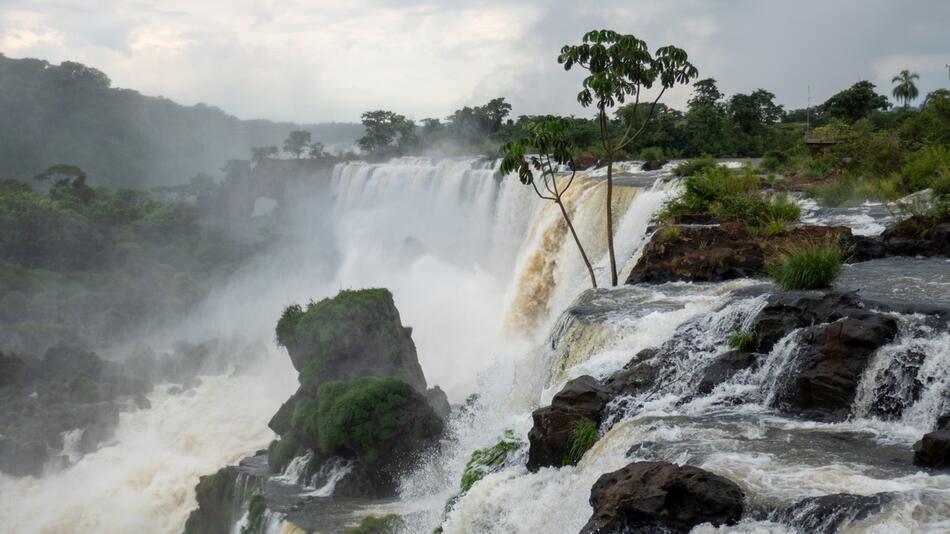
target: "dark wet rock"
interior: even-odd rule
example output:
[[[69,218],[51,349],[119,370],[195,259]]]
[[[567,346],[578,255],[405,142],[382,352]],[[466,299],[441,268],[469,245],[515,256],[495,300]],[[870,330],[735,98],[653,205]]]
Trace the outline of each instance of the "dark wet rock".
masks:
[[[892,359],[889,366],[878,375],[871,405],[869,411],[871,415],[884,419],[895,419],[900,417],[906,408],[918,401],[925,385],[917,377],[921,366],[926,358],[926,354],[913,350],[905,352],[898,352]]]
[[[599,164],[599,159],[592,155],[588,153],[584,153],[576,159],[575,164],[577,170],[584,170],[589,169],[594,166]]]
[[[840,421],[848,416],[862,375],[874,352],[896,336],[898,327],[895,317],[881,314],[872,314],[859,318],[848,317],[829,324],[808,328],[802,332],[794,369],[780,379],[775,406],[786,412],[824,421]]]
[[[914,446],[914,463],[921,466],[944,469],[950,468],[950,413],[939,417],[934,431],[926,434]]]
[[[950,215],[942,220],[936,220],[932,217],[921,215],[915,215],[885,230],[879,238],[884,245],[887,255],[894,256],[950,256]]]
[[[696,526],[707,522],[717,526],[734,524],[742,517],[744,494],[736,484],[720,476],[692,466],[679,466],[665,462],[635,462],[617,471],[602,475],[591,489],[590,503],[593,508],[593,514],[581,534],[660,533],[686,533]]]
[[[654,386],[661,367],[656,360],[658,349],[644,349],[637,354],[623,368],[612,375],[605,381],[605,385],[613,395],[639,395]]]
[[[798,291],[792,291],[770,296],[767,304],[756,317],[751,329],[756,341],[754,351],[767,354],[777,342],[796,329],[834,321],[846,317],[863,318],[873,314],[867,309],[868,305],[853,292],[832,291],[821,293]]]
[[[731,378],[740,371],[748,368],[755,364],[756,360],[756,356],[752,353],[739,351],[729,351],[718,356],[705,369],[697,387],[697,392],[704,395],[710,393],[715,387]]]
[[[0,351],[0,387],[11,385],[18,383],[24,370],[25,365],[22,359],[15,355],[6,355]]]
[[[659,159],[645,161],[641,166],[641,170],[646,171],[653,171],[658,170],[668,163],[669,160]]]
[[[880,493],[867,496],[848,494],[836,494],[804,499],[793,505],[772,514],[769,519],[788,525],[801,531],[811,534],[835,534],[843,527],[855,521],[859,521],[878,513],[892,500],[892,495],[885,493]]]
[[[602,420],[604,409],[613,395],[608,388],[592,377],[585,375],[570,381],[553,397],[551,405],[534,411],[532,415],[534,424],[528,435],[529,447],[527,466],[529,470],[536,471],[542,467],[561,467],[570,449],[571,434],[574,426],[585,419],[599,426]]]
[[[430,405],[438,416],[443,419],[447,419],[451,412],[451,406],[445,393],[439,386],[435,386],[428,389],[425,395]]]
[[[803,226],[780,232],[766,237],[752,236],[743,223],[724,223],[717,226],[677,226],[662,228],[653,234],[649,242],[644,246],[641,257],[631,271],[626,283],[631,284],[682,281],[710,282],[752,277],[762,277],[766,275],[766,262],[771,255],[800,243],[835,240],[851,240],[851,230],[845,227]]]

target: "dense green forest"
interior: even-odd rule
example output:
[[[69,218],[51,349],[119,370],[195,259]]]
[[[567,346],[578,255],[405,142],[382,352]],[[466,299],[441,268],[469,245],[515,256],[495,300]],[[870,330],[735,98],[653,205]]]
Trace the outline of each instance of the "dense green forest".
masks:
[[[133,90],[113,88],[107,74],[72,61],[56,65],[37,59],[11,59],[0,54],[0,115],[3,126],[0,130],[0,177],[26,179],[54,164],[76,164],[87,171],[92,184],[142,188],[183,183],[197,173],[214,173],[229,159],[245,155],[251,147],[278,143],[294,130],[306,129],[324,144],[351,143],[363,133],[361,125],[347,123],[302,125],[261,120],[240,120],[217,108],[205,105],[183,106],[164,98],[145,96]]]
[[[121,340],[148,322],[183,312],[205,295],[215,281],[233,271],[257,249],[258,244],[236,240],[222,225],[211,220],[191,202],[163,199],[155,194],[139,190],[91,187],[85,183],[85,175],[77,167],[58,167],[51,174],[52,185],[34,185],[11,179],[0,181],[0,295],[0,349],[38,353],[61,342],[101,349]]]

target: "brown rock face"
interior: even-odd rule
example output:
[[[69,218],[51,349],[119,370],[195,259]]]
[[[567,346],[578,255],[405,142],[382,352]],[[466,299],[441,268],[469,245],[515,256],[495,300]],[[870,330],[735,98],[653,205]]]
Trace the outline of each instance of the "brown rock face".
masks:
[[[617,534],[631,532],[656,533],[686,533],[699,524],[710,523],[716,526],[734,524],[742,517],[744,494],[736,484],[722,477],[695,467],[676,465],[664,462],[636,462],[628,465],[620,470],[602,475],[591,489],[590,503],[595,511],[580,534]]]
[[[552,405],[536,410],[532,415],[534,424],[528,435],[530,445],[527,466],[529,470],[536,471],[542,467],[561,467],[570,448],[570,436],[575,424],[585,419],[599,425],[602,419],[603,411],[612,396],[609,390],[592,377],[586,375],[568,382],[552,400]]]
[[[718,226],[676,226],[658,230],[645,246],[641,257],[630,273],[627,284],[685,281],[710,282],[766,275],[766,261],[770,254],[801,243],[818,242],[838,239],[851,240],[850,229],[842,227],[805,226],[788,230],[766,237],[752,237],[742,223],[725,223]]]

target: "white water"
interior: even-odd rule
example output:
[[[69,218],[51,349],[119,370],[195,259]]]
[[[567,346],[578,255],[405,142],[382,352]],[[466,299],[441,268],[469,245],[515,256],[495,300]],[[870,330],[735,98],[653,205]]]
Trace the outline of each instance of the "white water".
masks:
[[[391,288],[405,325],[411,326],[428,382],[444,386],[454,402],[475,390],[482,395],[472,416],[453,425],[454,440],[402,482],[402,501],[389,509],[413,513],[409,531],[427,533],[442,522],[443,503],[457,491],[460,474],[472,449],[492,445],[507,427],[524,437],[531,425],[530,411],[549,401],[565,380],[583,374],[606,376],[643,348],[656,347],[684,332],[677,340],[691,356],[664,369],[661,389],[617,404],[604,436],[577,466],[527,473],[522,462],[478,481],[445,519],[445,532],[576,532],[589,518],[588,491],[599,475],[637,459],[662,459],[705,467],[738,482],[756,503],[788,504],[803,497],[839,491],[858,493],[901,491],[899,501],[877,517],[867,532],[922,532],[947,521],[950,478],[885,466],[885,461],[865,460],[865,450],[855,446],[836,455],[829,442],[805,447],[809,439],[850,432],[878,445],[904,451],[931,424],[946,390],[941,373],[950,356],[932,349],[920,372],[934,383],[898,422],[866,418],[856,402],[857,420],[831,426],[778,417],[767,407],[776,381],[792,360],[794,336],[778,344],[761,369],[740,373],[705,397],[685,398],[707,361],[727,349],[723,337],[753,316],[764,300],[734,295],[752,282],[604,289],[585,295],[582,303],[597,309],[591,317],[559,319],[560,312],[586,288],[586,271],[556,212],[514,179],[498,180],[490,162],[407,158],[378,166],[356,163],[338,166],[328,182],[300,185],[298,202],[281,214],[291,245],[236,275],[229,287],[212,295],[181,330],[195,338],[207,332],[271,344],[273,327],[283,305],[333,295],[339,288],[379,286]],[[264,357],[259,376],[205,378],[195,397],[151,395],[152,409],[122,416],[116,444],[82,458],[75,467],[42,480],[0,478],[0,532],[177,532],[194,505],[193,487],[197,479],[265,445],[272,437],[265,423],[296,386],[285,354]],[[633,263],[651,217],[669,195],[671,184],[661,181],[645,190],[619,188],[616,232],[622,279]],[[569,206],[602,282],[606,281],[602,184],[579,180]],[[739,532],[787,532],[784,526],[749,519]],[[312,496],[331,495],[342,466]],[[946,338],[935,332],[920,339],[931,348],[945,347]],[[288,483],[300,483],[304,460],[283,474]],[[279,532],[282,515],[269,512],[267,531]],[[631,444],[658,443],[628,455]],[[879,354],[872,368],[884,369],[886,356]],[[868,376],[862,391],[873,388],[877,375]],[[747,404],[730,406],[731,397],[743,398]],[[803,453],[783,444],[793,442],[807,449]]]

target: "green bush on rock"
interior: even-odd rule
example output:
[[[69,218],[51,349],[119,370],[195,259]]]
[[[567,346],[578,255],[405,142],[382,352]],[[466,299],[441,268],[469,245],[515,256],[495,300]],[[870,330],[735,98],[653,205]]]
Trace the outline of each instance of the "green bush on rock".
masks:
[[[495,472],[503,467],[510,453],[519,449],[523,446],[523,442],[516,437],[511,429],[505,431],[503,438],[493,446],[475,450],[468,461],[463,472],[460,484],[461,493],[465,493],[478,481],[488,474]]]
[[[382,517],[372,516],[365,517],[358,526],[347,529],[344,534],[395,534],[399,529],[402,522],[398,515],[390,514]]]
[[[756,340],[754,333],[743,331],[738,331],[738,330],[729,335],[728,342],[729,346],[734,349],[745,352],[749,351],[755,346]]]
[[[836,244],[811,244],[782,254],[774,264],[770,266],[769,273],[777,284],[785,290],[795,290],[818,289],[830,287],[840,274],[843,260],[840,248]]]

